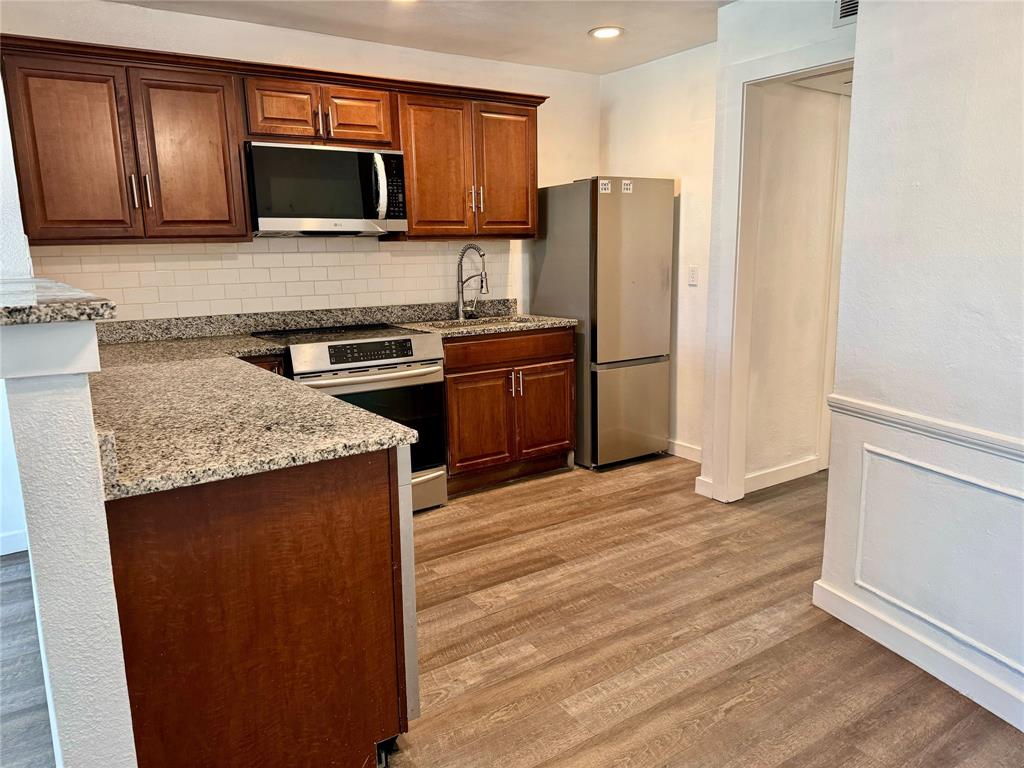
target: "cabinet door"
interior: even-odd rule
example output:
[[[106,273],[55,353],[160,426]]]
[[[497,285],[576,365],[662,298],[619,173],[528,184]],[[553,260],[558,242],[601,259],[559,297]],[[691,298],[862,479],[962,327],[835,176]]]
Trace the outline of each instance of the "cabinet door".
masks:
[[[175,70],[133,69],[129,70],[139,158],[147,236],[242,236],[246,230],[236,109],[238,103],[235,78],[229,75]]]
[[[16,165],[26,234],[32,241],[142,236],[143,228],[137,188],[136,165],[125,68],[65,59],[7,56],[4,61]]]
[[[392,146],[394,138],[391,98],[390,92],[337,86],[323,86],[321,94],[322,109],[326,110],[327,138],[338,142],[367,143]]]
[[[448,410],[449,474],[453,474],[508,463],[513,459],[515,425],[512,390],[513,372],[511,368],[473,373],[446,375],[447,406]]]
[[[401,94],[400,99],[403,150],[405,158],[409,235],[471,236],[475,230],[472,195],[473,157],[470,101]]]
[[[478,191],[477,210],[477,233],[482,234],[502,234],[531,235],[536,233],[537,201],[536,109],[502,104],[474,102],[473,107],[475,178]]]
[[[522,367],[515,369],[517,438],[516,459],[527,459],[569,450],[574,447],[575,407],[574,389],[574,361],[562,361]]]
[[[266,78],[245,78],[245,91],[249,133],[259,135],[316,138],[323,136],[323,126],[320,111],[320,86],[314,83]]]

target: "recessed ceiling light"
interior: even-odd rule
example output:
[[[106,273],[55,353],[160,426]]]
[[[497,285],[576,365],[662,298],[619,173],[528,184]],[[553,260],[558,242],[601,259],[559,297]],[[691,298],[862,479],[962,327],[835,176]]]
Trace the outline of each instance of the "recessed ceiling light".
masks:
[[[623,28],[615,26],[601,26],[589,30],[588,34],[594,38],[605,39],[618,37],[624,32]]]

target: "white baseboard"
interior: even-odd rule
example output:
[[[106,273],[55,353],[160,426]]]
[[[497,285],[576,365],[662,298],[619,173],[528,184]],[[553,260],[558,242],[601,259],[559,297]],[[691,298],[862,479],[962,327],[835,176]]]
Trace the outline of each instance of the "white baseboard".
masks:
[[[820,580],[815,582],[813,590],[813,604],[906,659],[1008,722],[1019,730],[1024,730],[1024,693],[980,668],[967,659],[939,645],[924,635],[910,628],[893,616],[887,615],[831,585]]]
[[[20,531],[11,531],[0,533],[0,555],[5,555],[28,550],[27,538],[27,533],[24,529]]]
[[[713,498],[713,485],[711,480],[701,475],[696,478],[694,491],[699,495],[709,498]]]
[[[791,463],[771,468],[746,475],[744,483],[744,492],[749,493],[815,473],[824,468],[821,464],[821,457],[814,455]]]
[[[687,443],[670,439],[668,452],[672,455],[699,463],[702,461],[702,451],[701,447]]]

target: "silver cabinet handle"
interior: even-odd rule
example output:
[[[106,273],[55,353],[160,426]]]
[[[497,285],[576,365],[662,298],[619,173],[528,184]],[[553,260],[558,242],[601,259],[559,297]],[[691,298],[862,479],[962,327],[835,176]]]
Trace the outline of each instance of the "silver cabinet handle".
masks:
[[[144,189],[146,197],[147,208],[153,208],[153,199],[150,179],[150,175],[148,173],[143,176]]]
[[[518,372],[519,384],[519,395],[523,397],[523,373],[521,370]]]
[[[333,105],[329,105],[328,112],[328,120],[327,127],[330,137],[334,139],[334,132]]]
[[[484,189],[482,184],[479,189],[479,212],[484,213]]]
[[[510,391],[514,399],[516,394],[515,381],[515,373],[510,371]]]
[[[315,136],[323,136],[323,127],[322,112],[318,104],[313,109],[312,117],[314,123],[313,127]]]
[[[140,206],[138,189],[136,176],[133,172],[130,176],[130,186],[132,207],[138,210]]]
[[[471,187],[470,194],[471,208],[471,212],[476,212],[476,206],[475,185]]]

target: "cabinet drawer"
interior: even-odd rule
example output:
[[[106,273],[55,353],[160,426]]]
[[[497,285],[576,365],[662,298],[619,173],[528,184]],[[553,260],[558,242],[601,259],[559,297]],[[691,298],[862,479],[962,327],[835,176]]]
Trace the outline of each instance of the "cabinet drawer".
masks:
[[[543,360],[572,357],[574,353],[574,334],[571,328],[563,329],[457,338],[445,341],[444,346],[446,370],[452,371]]]

